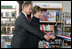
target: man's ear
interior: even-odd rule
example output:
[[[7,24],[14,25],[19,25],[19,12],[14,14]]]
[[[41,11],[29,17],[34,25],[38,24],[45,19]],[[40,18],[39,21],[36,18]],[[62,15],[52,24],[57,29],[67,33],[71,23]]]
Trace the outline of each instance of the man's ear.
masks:
[[[26,9],[28,5],[25,5],[25,7]]]

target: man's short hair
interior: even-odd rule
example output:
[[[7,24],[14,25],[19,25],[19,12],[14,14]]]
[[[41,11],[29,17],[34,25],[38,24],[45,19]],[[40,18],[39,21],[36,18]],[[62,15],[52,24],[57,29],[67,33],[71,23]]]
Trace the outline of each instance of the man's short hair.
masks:
[[[25,6],[32,5],[32,2],[30,1],[24,1],[22,5],[22,10],[24,7]]]

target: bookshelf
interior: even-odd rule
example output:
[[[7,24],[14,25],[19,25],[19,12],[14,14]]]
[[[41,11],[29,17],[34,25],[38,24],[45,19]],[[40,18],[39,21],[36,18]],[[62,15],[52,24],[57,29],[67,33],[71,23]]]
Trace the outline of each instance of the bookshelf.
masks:
[[[64,20],[63,27],[63,31],[64,29],[63,34],[63,36],[67,36],[65,37],[64,38],[63,43],[64,47],[63,45],[64,48],[67,47],[71,48],[71,43],[70,45],[71,41],[71,17],[70,13],[66,12],[64,12],[64,17],[62,18],[64,18],[63,22]],[[66,40],[66,38],[67,38],[67,39]]]
[[[56,23],[54,24],[58,23],[56,24],[62,23],[64,22],[56,21],[58,22],[54,22],[44,21],[40,21],[40,23]]]
[[[50,21],[45,20],[47,21],[40,21],[40,24],[51,24],[55,25],[59,24],[63,24],[63,21],[58,21],[58,19],[56,15],[56,20],[54,22]],[[44,11],[44,12],[48,10],[56,10],[61,11],[62,14],[62,9],[64,8],[51,8],[47,7],[49,8],[45,7],[42,7],[42,11]],[[45,15],[45,14],[44,13],[44,15]]]
[[[55,14],[55,17],[56,18],[55,21],[48,21],[47,17],[46,17],[46,20],[45,19],[40,21],[40,25],[45,25],[45,26],[43,26],[44,27],[40,26],[40,28],[43,32],[48,33],[49,32],[52,33],[56,35],[56,37],[60,37],[60,38],[57,38],[60,39],[60,42],[63,43],[59,45],[58,48],[63,48],[64,47],[64,40],[65,40],[65,38],[61,37],[61,35],[64,36],[64,32],[65,32],[65,30],[64,30],[65,28],[64,28],[65,26],[64,26],[65,25],[65,15],[63,14],[63,3],[41,3],[39,4],[39,3],[34,3],[34,7],[35,5],[40,6],[42,8],[42,12],[45,12],[44,14],[40,14],[45,16],[46,14],[48,14],[48,13],[46,13],[46,11],[48,12],[50,10],[50,12],[52,12],[53,14]],[[61,26],[59,28],[61,27],[61,30],[60,30],[62,32],[62,34],[57,34],[54,32],[56,30],[50,31],[50,30],[48,30],[47,26],[46,25],[53,25],[53,26],[57,26],[58,27],[58,26]],[[55,13],[53,13],[52,11],[54,11]],[[70,32],[70,31],[66,31],[66,32]],[[66,39],[67,41],[71,41]],[[70,24],[67,24],[67,25],[70,25]],[[56,44],[53,44],[53,45],[56,45]],[[59,12],[61,12],[60,14]],[[59,35],[59,36],[57,36],[57,35]],[[50,45],[52,45],[51,43]],[[67,27],[70,28],[70,27]],[[52,47],[55,48],[55,47]],[[54,20],[52,19],[52,20]],[[55,29],[55,27],[54,28]],[[61,46],[59,47],[59,46]],[[52,48],[50,47],[50,48]],[[57,5],[58,5],[58,6]],[[57,13],[58,12],[58,13]],[[56,13],[56,14],[55,13]],[[44,18],[44,17],[43,17]],[[42,27],[42,28],[41,27]],[[49,28],[50,29],[50,28]],[[46,29],[47,29],[47,30]],[[63,38],[63,39],[62,39]],[[45,48],[45,47],[44,48]],[[49,48],[49,47],[48,47]]]
[[[54,28],[55,29],[55,26],[59,26],[59,25],[61,26],[61,30],[60,31],[62,32],[62,35],[63,35],[63,27],[62,27],[64,22],[63,19],[60,18],[63,18],[62,14],[63,14],[63,6],[62,3],[40,3],[40,4],[39,3],[34,3],[34,5],[40,6],[42,8],[42,14],[41,15],[43,15],[43,16],[40,16],[42,18],[40,19],[40,28],[43,32],[48,33],[48,32],[53,34],[56,35]],[[58,48],[61,48],[63,46],[63,44],[58,45]],[[57,44],[54,43],[54,44],[50,44],[50,46],[52,45],[54,46],[54,45],[57,45]],[[58,42],[62,42],[63,40],[60,39],[61,41]],[[51,26],[54,26],[51,28]],[[51,48],[51,47],[48,47],[48,48]],[[50,29],[52,29],[52,31]],[[55,47],[52,47],[55,48]],[[52,17],[51,17],[52,16]],[[49,18],[50,18],[50,19]],[[52,19],[51,19],[52,18]],[[58,34],[57,35],[58,35]],[[54,42],[55,42],[55,41]],[[51,42],[52,43],[52,42]],[[45,48],[45,47],[44,48]]]
[[[71,16],[69,12],[65,12],[64,15],[64,35],[66,33],[67,34],[69,35],[65,35],[71,37]]]

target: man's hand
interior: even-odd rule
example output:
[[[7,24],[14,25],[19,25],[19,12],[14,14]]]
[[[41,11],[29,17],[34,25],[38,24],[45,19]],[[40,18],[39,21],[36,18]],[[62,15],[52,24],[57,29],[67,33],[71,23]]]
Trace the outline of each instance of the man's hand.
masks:
[[[44,35],[44,37],[48,42],[50,40],[50,36],[46,35]]]

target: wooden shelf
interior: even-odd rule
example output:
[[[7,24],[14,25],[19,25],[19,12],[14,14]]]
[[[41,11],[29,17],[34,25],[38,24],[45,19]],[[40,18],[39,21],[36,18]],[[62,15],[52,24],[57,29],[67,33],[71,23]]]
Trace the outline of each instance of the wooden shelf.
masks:
[[[70,31],[64,31],[67,32],[72,32]]]
[[[12,18],[10,19],[15,19],[15,17],[1,17],[1,19],[7,19]]]
[[[63,22],[58,22],[60,21],[56,22],[52,22],[44,21],[40,21],[40,23],[61,23]]]
[[[51,22],[45,21],[41,21],[39,22],[50,23],[57,23],[55,22]]]
[[[13,36],[13,34],[1,34],[1,36]]]
[[[64,28],[72,28],[70,27],[64,26],[66,27]]]
[[[45,31],[48,32],[54,32],[52,31]]]
[[[70,24],[64,24],[67,25],[72,25]]]
[[[57,21],[57,23],[62,23],[64,22]]]
[[[56,9],[54,10],[60,10],[61,9],[62,11],[62,8],[52,8],[44,7],[46,8],[42,7],[42,9],[54,9],[52,10]]]
[[[6,9],[15,10],[15,8],[3,8],[1,9]]]

